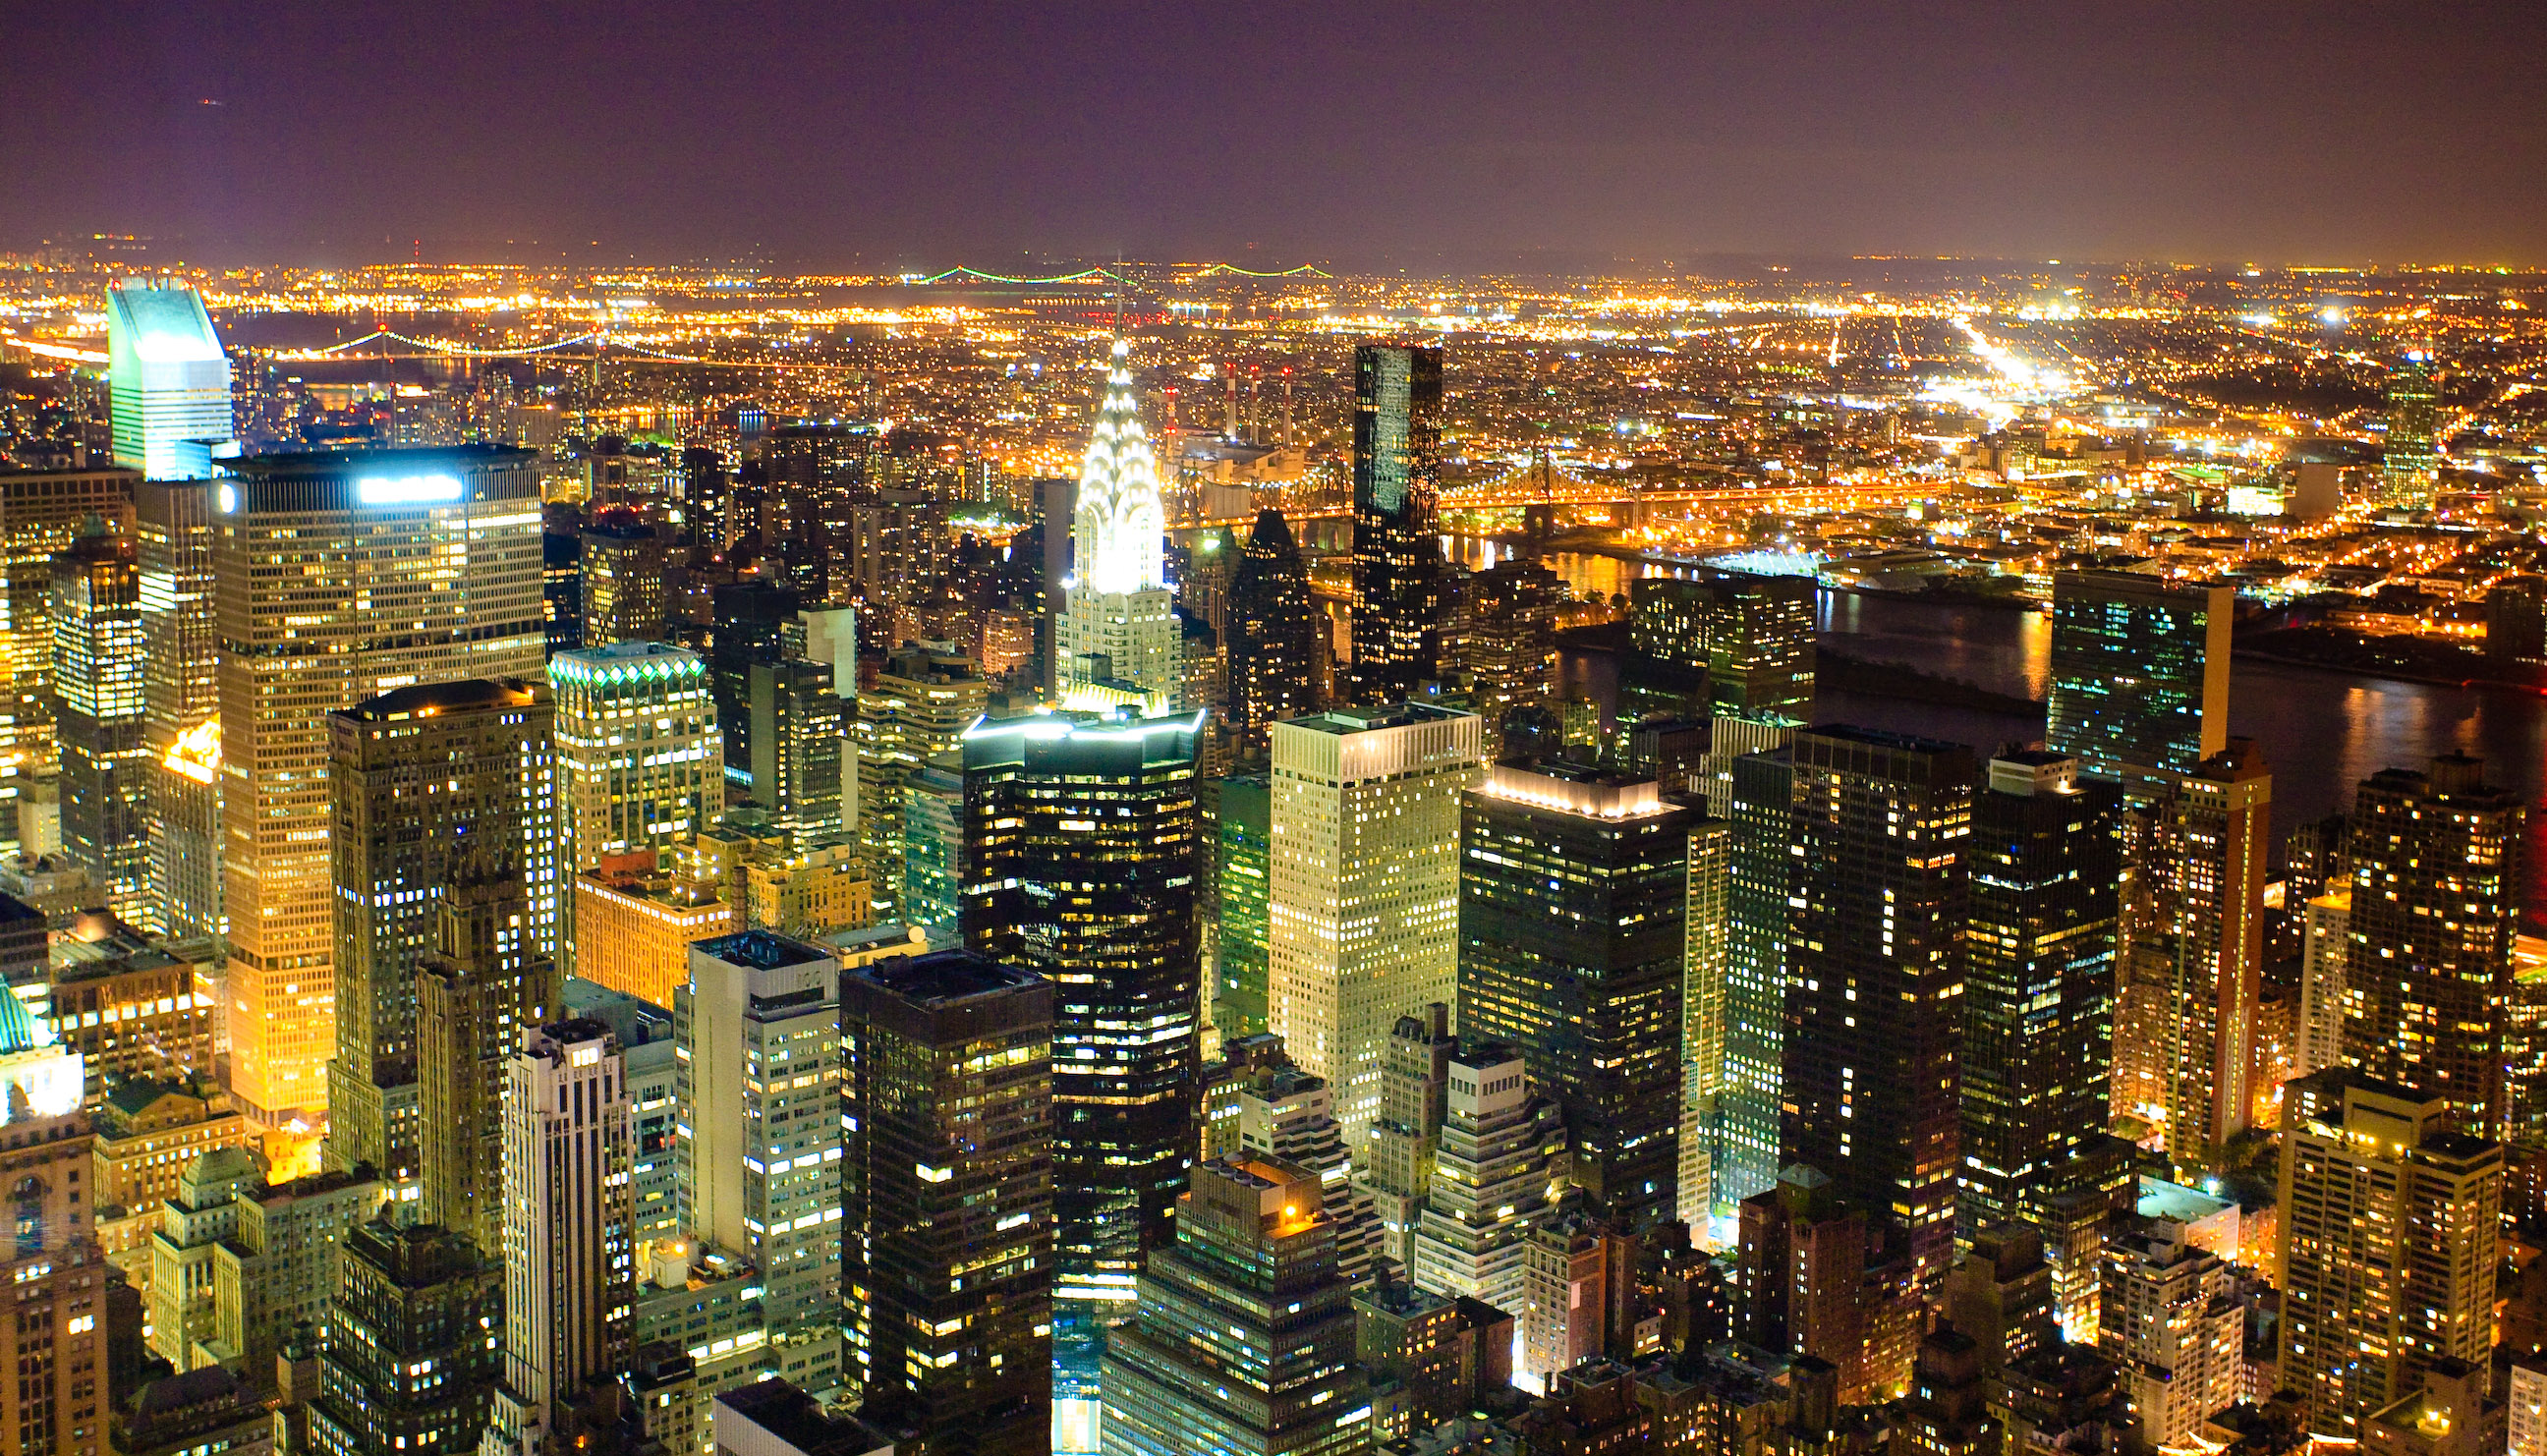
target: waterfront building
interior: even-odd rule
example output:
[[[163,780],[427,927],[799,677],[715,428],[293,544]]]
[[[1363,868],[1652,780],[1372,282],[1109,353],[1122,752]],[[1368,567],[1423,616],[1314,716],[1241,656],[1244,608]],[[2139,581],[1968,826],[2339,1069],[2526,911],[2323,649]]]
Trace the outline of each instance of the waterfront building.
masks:
[[[1558,1100],[1569,1136],[1571,1176],[1603,1221],[1636,1235],[1676,1217],[1689,811],[1660,800],[1658,786],[1576,764],[1541,762],[1532,767],[1496,764],[1463,800],[1458,898],[1458,1009],[1463,1038],[1506,1042],[1523,1049],[1531,1082]]]
[[[1146,714],[1170,712],[1179,705],[1179,629],[1164,571],[1165,517],[1155,460],[1139,416],[1127,343],[1118,338],[1079,478],[1072,538],[1074,566],[1056,631],[1064,669],[1064,701],[1075,707],[1098,709],[1131,705]]]
[[[327,1341],[319,1357],[318,1391],[307,1407],[309,1450],[331,1456],[469,1456],[478,1449],[497,1365],[495,1336],[501,1323],[500,1266],[484,1258],[472,1242],[430,1224],[400,1226],[377,1219],[347,1233],[339,1246],[339,1278],[326,1315]]]
[[[101,531],[83,535],[53,560],[51,652],[61,792],[61,846],[68,859],[91,872],[111,912],[134,923],[148,923],[151,904],[147,814],[146,651],[134,540]]]
[[[326,1102],[324,1064],[334,1053],[334,928],[327,714],[410,684],[533,677],[545,653],[540,595],[540,515],[537,459],[532,452],[491,445],[445,449],[257,456],[230,463],[232,474],[216,482],[217,674],[220,722],[223,909],[227,921],[231,1089],[245,1114],[272,1127]]]
[[[1054,1206],[1058,1301],[1111,1305],[1129,1300],[1144,1255],[1165,1242],[1199,1116],[1198,938],[1193,888],[1199,857],[1193,766],[1201,716],[1109,724],[1077,724],[1050,718],[984,721],[963,734],[967,875],[961,923],[967,947],[1054,982]]]
[[[330,716],[329,789],[334,812],[330,843],[335,884],[336,1054],[329,1066],[328,1166],[368,1165],[394,1185],[411,1184],[419,1169],[417,958],[437,930],[438,906],[456,885],[490,884],[507,886],[532,945],[554,944],[559,883],[551,708],[543,692],[526,682],[474,680],[401,687]]]
[[[2354,1436],[2370,1414],[2414,1393],[2438,1361],[2487,1362],[2492,1344],[2503,1165],[2502,1145],[2453,1130],[2457,1113],[2444,1095],[2415,1091],[2344,1070],[2327,1070],[2284,1086],[2277,1207],[2281,1216],[2273,1281],[2283,1297],[2276,1380],[2306,1401],[2310,1431],[2328,1436]]]
[[[2112,1113],[2121,1131],[2157,1136],[2176,1169],[2190,1173],[2212,1167],[2231,1139],[2250,1125],[2255,1069],[2255,1014],[2260,992],[2262,886],[2269,841],[2271,774],[2250,742],[2236,740],[2125,817],[2126,882],[2121,908]]]
[[[1052,1279],[1052,983],[964,949],[889,959],[841,973],[839,997],[846,1134],[842,1179],[846,1343],[843,1386],[861,1397],[863,1413],[914,1429],[925,1443],[960,1439],[981,1456],[1025,1456],[1050,1450]]]
[[[1440,542],[1439,504],[1444,354],[1439,347],[1365,343],[1355,350],[1354,482],[1355,542],[1353,575],[1351,702],[1369,705],[1403,702],[1440,675],[1446,566]]]
[[[1787,950],[1783,1157],[1826,1172],[1841,1197],[1870,1211],[1890,1254],[1906,1254],[1920,1295],[1933,1290],[1951,1263],[1959,1157],[1956,1086],[1965,1013],[1962,939],[1969,911],[1975,768],[1969,748],[1846,727],[1799,732],[1792,743],[1797,856]]]
[[[2483,761],[2455,752],[2434,757],[2423,772],[2389,768],[2360,783],[2350,817],[2345,962],[2367,973],[2346,982],[2342,1062],[2366,1074],[2446,1101],[2458,1132],[2494,1137],[2505,1114],[2505,1037],[2521,909],[2519,874],[2527,810],[2518,794],[2485,784]]]
[[[659,863],[716,820],[723,812],[725,749],[706,661],[693,651],[654,642],[627,642],[558,653],[548,664],[553,701],[560,821],[563,837],[559,869],[569,884],[612,857],[651,853]],[[562,968],[569,974],[587,975],[576,959],[581,892],[569,897],[560,939]]]
[[[1274,1158],[1250,1157],[1202,1162],[1193,1169],[1191,1189],[1178,1199],[1177,1241],[1156,1250],[1140,1276],[1141,1294],[1133,1319],[1114,1333],[1103,1361],[1102,1450],[1106,1456],[1178,1456],[1199,1449],[1239,1456],[1342,1456],[1369,1449],[1369,1379],[1355,1361],[1356,1331],[1350,1286],[1335,1262],[1335,1231],[1316,1174]]]
[[[555,964],[540,944],[531,904],[517,882],[490,880],[448,886],[438,899],[429,946],[415,958],[413,1067],[418,1203],[424,1219],[462,1238],[490,1258],[503,1248],[502,1161],[503,1156],[503,1091],[509,1064],[525,1033],[563,1015]]]
[[[1378,1111],[1381,1057],[1398,1016],[1435,1001],[1453,1002],[1458,979],[1459,819],[1461,795],[1480,777],[1483,723],[1467,713],[1411,704],[1342,709],[1274,726],[1272,738],[1271,858],[1268,905],[1269,1026],[1302,1070],[1329,1080],[1349,1149],[1361,1146]]]
[[[2132,572],[2064,571],[2055,576],[2047,749],[2078,759],[2085,773],[2120,781],[2135,804],[2228,748],[2230,636],[2236,592],[2228,585],[2173,582]]]
[[[1272,724],[1315,712],[1316,634],[1322,625],[1311,595],[1307,565],[1288,523],[1277,509],[1262,510],[1231,575],[1225,629],[1230,728],[1252,747],[1263,743]]]
[[[1755,724],[1796,727],[1810,719],[1816,678],[1815,580],[1809,575],[1760,574],[1709,569],[1690,576],[1645,576],[1630,582],[1630,643],[1636,654],[1706,671],[1710,704],[1715,716]]]
[[[106,291],[113,456],[117,464],[154,480],[204,479],[214,474],[213,447],[233,439],[230,364],[200,297],[192,286],[178,279],[132,277],[109,285]]]
[[[1975,806],[1971,838],[1970,907],[1963,936],[1966,986],[1960,1092],[1961,1225],[1967,1236],[2012,1220],[2041,1223],[2050,1200],[2081,1186],[2098,1186],[2117,1157],[2106,1132],[2110,1080],[2121,795],[2114,785],[2080,776],[2076,759],[2042,751],[2013,751],[1992,759]]]
[[[684,1227],[703,1242],[738,1252],[762,1271],[769,1341],[777,1373],[810,1392],[829,1392],[840,1382],[841,1153],[838,965],[829,949],[762,930],[748,930],[690,946],[688,983],[674,991]]]

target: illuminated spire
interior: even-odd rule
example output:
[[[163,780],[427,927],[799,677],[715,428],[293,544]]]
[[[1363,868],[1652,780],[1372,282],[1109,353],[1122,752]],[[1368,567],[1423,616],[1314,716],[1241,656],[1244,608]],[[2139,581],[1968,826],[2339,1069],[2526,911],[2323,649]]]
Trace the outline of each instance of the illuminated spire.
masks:
[[[1126,594],[1163,586],[1164,508],[1155,461],[1137,410],[1125,340],[1113,344],[1112,366],[1081,472],[1074,530],[1077,590],[1102,595]]]

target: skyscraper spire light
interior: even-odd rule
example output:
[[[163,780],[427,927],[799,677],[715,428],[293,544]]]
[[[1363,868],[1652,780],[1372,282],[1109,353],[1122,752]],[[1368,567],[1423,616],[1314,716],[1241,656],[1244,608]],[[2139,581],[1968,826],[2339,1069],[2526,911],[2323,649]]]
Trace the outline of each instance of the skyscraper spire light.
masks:
[[[1074,533],[1077,589],[1098,594],[1126,594],[1164,585],[1163,561],[1164,512],[1156,464],[1134,397],[1128,343],[1118,338],[1113,345],[1111,369],[1081,472]]]

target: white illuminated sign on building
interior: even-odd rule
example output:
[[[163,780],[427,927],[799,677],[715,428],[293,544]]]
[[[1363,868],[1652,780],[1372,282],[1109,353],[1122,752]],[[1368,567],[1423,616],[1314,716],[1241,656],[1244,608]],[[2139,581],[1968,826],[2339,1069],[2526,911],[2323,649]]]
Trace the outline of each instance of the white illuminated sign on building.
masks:
[[[395,505],[449,502],[460,499],[462,491],[461,480],[455,475],[438,474],[434,475],[385,476],[366,477],[357,481],[358,500],[365,505]]]

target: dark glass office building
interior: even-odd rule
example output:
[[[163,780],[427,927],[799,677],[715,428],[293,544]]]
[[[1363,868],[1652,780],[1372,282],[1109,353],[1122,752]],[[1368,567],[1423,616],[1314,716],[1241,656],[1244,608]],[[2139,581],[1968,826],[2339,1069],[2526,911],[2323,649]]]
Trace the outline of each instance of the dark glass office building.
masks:
[[[317,1394],[307,1407],[309,1450],[329,1456],[460,1456],[476,1452],[487,1418],[502,1323],[501,1270],[468,1240],[429,1224],[398,1227],[380,1219],[347,1232],[338,1251],[339,1282],[327,1315],[328,1336],[319,1363]]]
[[[1795,784],[1795,868],[1789,915],[1783,1158],[1826,1172],[1840,1193],[1884,1222],[1888,1255],[1908,1255],[1916,1289],[1933,1293],[1952,1259],[1959,1158],[1958,1053],[1964,1029],[1961,944],[1968,911],[1975,764],[1967,747],[1855,728],[1825,727],[1798,733],[1791,745]]]
[[[1780,1174],[1789,899],[1795,871],[1793,857],[1795,777],[1789,749],[1779,748],[1734,759],[1725,814],[1730,834],[1724,984],[1722,1075],[1710,1150],[1718,1213],[1777,1186]]]
[[[1816,676],[1815,580],[1809,576],[1704,570],[1693,576],[1641,577],[1630,584],[1630,641],[1635,656],[1706,671],[1710,702],[1714,714],[1767,724],[1798,725],[1809,720]],[[1623,691],[1637,665],[1632,660],[1623,666]]]
[[[1313,603],[1305,560],[1286,521],[1277,510],[1263,510],[1231,575],[1226,615],[1229,726],[1249,743],[1262,745],[1269,724],[1316,712],[1314,634],[1325,625]]]
[[[1363,345],[1357,348],[1354,440],[1355,522],[1352,701],[1364,705],[1404,701],[1439,673],[1446,566],[1439,539],[1438,502],[1444,355],[1437,346]]]
[[[2078,759],[2084,772],[2125,783],[2128,798],[2140,803],[2227,746],[2233,588],[2112,571],[2059,572],[2055,580],[2046,748]]]
[[[887,960],[841,973],[839,1003],[846,1125],[843,1179],[843,1285],[847,1298],[845,1381],[869,1415],[917,1432],[927,1450],[963,1450],[979,1456],[1037,1456],[1050,1449],[1052,1247],[1051,1156],[1052,985],[1039,977],[962,949]]]
[[[1220,781],[1216,828],[1218,936],[1212,1014],[1225,1042],[1269,1031],[1269,901],[1271,878],[1271,783],[1269,775],[1257,772]]]
[[[1532,1085],[1559,1101],[1568,1131],[1574,1182],[1589,1191],[1596,1210],[1619,1230],[1640,1232],[1677,1215],[1678,1100],[1689,813],[1660,799],[1657,785],[1567,763],[1533,766],[1498,765],[1463,799],[1459,900],[1458,1012],[1463,1039],[1505,1041],[1522,1049]]]
[[[2109,1180],[2113,1148],[2107,1129],[2120,867],[2119,788],[2079,774],[2076,759],[2030,750],[1992,759],[1973,813],[1970,910],[1964,940],[1966,979],[1961,1101],[1962,1180],[1960,1223],[1968,1236],[2008,1220],[2042,1221],[2051,1200]]]

